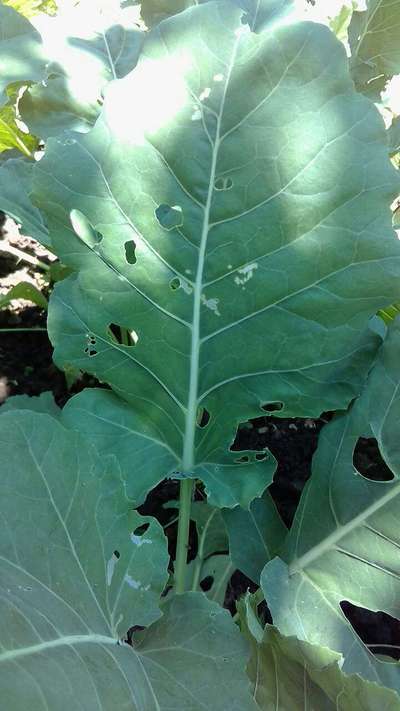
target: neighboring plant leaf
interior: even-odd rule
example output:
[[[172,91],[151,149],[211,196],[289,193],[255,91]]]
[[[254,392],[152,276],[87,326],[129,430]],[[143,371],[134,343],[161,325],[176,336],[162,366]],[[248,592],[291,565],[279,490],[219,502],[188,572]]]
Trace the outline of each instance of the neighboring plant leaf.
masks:
[[[389,161],[383,124],[373,104],[353,90],[344,49],[326,27],[305,22],[255,34],[242,27],[242,11],[227,2],[207,2],[162,23],[148,35],[138,66],[125,79],[110,84],[101,116],[89,134],[72,134],[49,142],[45,156],[35,167],[35,202],[44,210],[60,260],[80,272],[57,285],[52,295],[48,323],[56,361],[62,368],[69,364],[94,374],[130,405],[136,433],[153,430],[176,456],[178,472],[205,481],[213,506],[246,506],[272,482],[275,461],[258,461],[256,453],[229,451],[239,423],[263,413],[266,402],[283,416],[316,416],[325,410],[344,408],[358,393],[380,341],[367,327],[371,315],[400,296],[400,245],[392,229],[389,204],[398,190],[398,175]],[[116,326],[133,334],[133,344],[127,347],[114,333]],[[199,420],[201,413],[208,414],[208,422]]]
[[[21,224],[21,233],[28,236],[32,237],[45,246],[51,248],[50,239],[43,217],[39,209],[32,204],[30,197],[32,182],[32,171],[35,165],[33,161],[16,158],[11,158],[0,165],[0,209]]]
[[[390,155],[393,156],[400,151],[400,115],[393,118],[392,123],[387,131],[389,150]]]
[[[35,85],[24,93],[19,106],[22,118],[33,132],[44,139],[58,135],[67,129],[86,133],[95,122],[101,110],[103,92],[110,81],[124,76],[135,67],[141,48],[144,34],[133,23],[130,10],[99,13],[98,5],[94,4],[78,6],[65,15],[50,19],[42,26],[42,37],[48,53],[52,60],[48,68],[48,77],[45,84]]]
[[[253,685],[253,696],[260,709],[271,711],[352,711],[400,711],[400,699],[392,690],[381,687],[374,683],[363,680],[357,675],[346,675],[341,670],[342,659],[340,655],[326,648],[302,642],[293,637],[284,637],[273,627],[267,624],[260,644],[247,632],[252,648],[252,656],[248,666],[248,673]],[[241,625],[242,631],[244,622],[241,617]]]
[[[32,158],[34,153],[38,147],[38,139],[34,136],[21,130],[16,121],[15,108],[9,104],[0,108],[0,152],[6,151],[12,149],[16,149],[24,155]]]
[[[356,2],[348,0],[343,3],[338,13],[330,19],[329,26],[340,41],[347,42],[348,38],[348,31],[354,8],[355,10]]]
[[[88,82],[86,94],[83,100],[78,98],[80,87],[79,82],[72,83],[67,77],[57,76],[48,79],[46,85],[36,84],[25,92],[20,102],[21,115],[29,128],[46,140],[49,136],[56,136],[68,129],[81,132],[86,132],[93,126],[101,110],[101,106],[98,100],[99,93],[93,90],[93,84]]]
[[[196,523],[197,543],[197,556],[187,565],[186,578],[186,589],[194,591],[204,590],[208,598],[217,602],[222,605],[224,604],[227,586],[235,568],[232,563],[230,556],[226,554],[229,548],[229,543],[226,529],[220,509],[212,507],[204,501],[193,501],[191,508],[191,519]],[[179,509],[179,501],[169,501],[164,508]],[[205,588],[203,584],[207,578],[209,583]]]
[[[223,516],[229,535],[229,548],[233,564],[250,579],[259,584],[261,572],[268,561],[276,555],[285,538],[287,530],[270,495],[267,491],[262,498],[254,500],[251,504],[249,510],[243,510],[238,507],[223,512]]]
[[[218,684],[219,693],[214,706],[219,711],[234,707],[254,711],[244,672],[248,649],[228,613],[198,594],[169,599],[163,608],[164,616],[144,633],[134,633],[134,648],[120,642],[132,625],[147,626],[159,617],[158,601],[167,578],[168,557],[164,535],[159,524],[134,512],[124,494],[122,483],[112,461],[101,460],[79,435],[68,431],[53,418],[36,410],[7,412],[1,418],[1,616],[0,681],[4,708],[21,711],[27,708],[38,711],[93,708],[93,703],[105,709],[124,708],[134,711],[156,711],[168,709],[202,711],[211,686]],[[150,527],[142,533],[143,523]]]
[[[7,96],[5,90],[8,85],[17,82],[40,81],[45,77],[46,59],[43,50],[41,39],[39,34],[29,21],[10,7],[0,4],[0,25],[2,29],[0,40],[0,54],[2,58],[0,85],[0,106],[6,102]]]
[[[9,291],[4,294],[0,294],[0,309],[8,307],[13,300],[19,299],[23,299],[31,302],[44,309],[47,309],[48,304],[47,300],[40,290],[31,283],[29,282],[22,281],[9,289]]]
[[[10,410],[28,410],[32,412],[37,412],[50,415],[54,418],[57,418],[61,412],[60,408],[56,405],[53,393],[45,391],[38,396],[18,395],[8,397],[5,402],[1,405],[0,414],[1,415]]]
[[[400,501],[400,453],[398,445],[400,437],[400,322],[394,322],[388,330],[388,335],[362,395],[354,404],[348,414],[339,415],[322,430],[310,480],[306,485],[293,523],[282,551],[283,560],[275,559],[267,565],[262,574],[262,587],[275,624],[283,634],[296,636],[311,643],[327,645],[344,656],[343,671],[357,674],[400,691],[400,665],[383,661],[373,656],[356,634],[341,610],[340,604],[344,599],[355,605],[376,611],[381,610],[396,617],[400,617],[400,573],[398,512]],[[353,453],[359,437],[375,437],[382,456],[395,477],[393,481],[378,482],[367,479],[356,471],[353,464]]]
[[[57,6],[55,0],[2,0],[3,4],[12,8],[22,15],[29,18],[41,12],[44,12],[50,14],[54,14],[57,10]]]
[[[374,92],[378,95],[392,76],[400,73],[400,3],[396,0],[367,0],[367,10],[362,12],[354,11],[349,28],[349,40],[352,57],[351,62],[353,78],[359,90],[369,94]]]

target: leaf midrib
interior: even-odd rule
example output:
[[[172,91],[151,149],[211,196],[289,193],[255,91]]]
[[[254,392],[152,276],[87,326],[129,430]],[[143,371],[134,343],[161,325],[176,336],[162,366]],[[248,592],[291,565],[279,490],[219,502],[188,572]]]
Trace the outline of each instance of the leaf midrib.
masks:
[[[369,506],[347,523],[337,528],[322,541],[298,558],[294,559],[289,565],[289,577],[300,572],[305,569],[316,560],[321,557],[335,546],[338,542],[355,529],[360,526],[369,518],[400,494],[400,482],[395,485],[391,485],[391,490],[384,495],[380,499]]]
[[[203,288],[203,276],[208,236],[211,227],[210,218],[214,189],[214,185],[217,167],[218,154],[222,139],[221,134],[221,127],[227,91],[240,40],[240,33],[234,44],[223,91],[217,120],[216,131],[211,163],[207,198],[204,211],[201,236],[199,248],[199,257],[193,296],[193,307],[190,362],[188,403],[185,421],[185,431],[182,462],[184,472],[189,473],[194,469],[195,449],[195,439],[198,402],[199,369],[201,340],[200,336],[201,320],[201,299]]]

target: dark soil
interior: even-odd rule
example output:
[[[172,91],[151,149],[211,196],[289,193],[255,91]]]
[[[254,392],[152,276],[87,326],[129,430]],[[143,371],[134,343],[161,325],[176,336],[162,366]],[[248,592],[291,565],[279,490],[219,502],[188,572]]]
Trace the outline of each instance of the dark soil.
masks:
[[[98,384],[94,378],[86,375],[69,390],[64,375],[52,362],[52,348],[45,331],[33,330],[46,327],[46,313],[37,307],[26,305],[22,308],[0,310],[0,329],[26,328],[31,330],[23,332],[0,333],[0,403],[9,396],[17,394],[38,395],[44,391],[51,390],[58,405],[62,407],[71,395],[86,387],[92,387]],[[312,457],[317,445],[319,432],[332,415],[328,414],[317,420],[279,418],[272,415],[258,418],[240,428],[234,446],[236,450],[268,448],[278,461],[278,469],[273,484],[270,489],[280,513],[287,525],[291,524],[303,487],[310,474]],[[341,607],[364,642],[370,645],[373,652],[400,658],[400,622],[381,612],[375,613],[358,608],[345,601]],[[153,490],[140,510],[143,514],[156,516],[163,526],[169,542],[170,552],[174,550],[176,539],[175,511],[163,508],[163,504],[178,497],[179,487],[176,481],[164,481]],[[356,453],[358,469],[365,475],[375,479],[386,480],[392,475],[381,459],[374,441],[360,440]],[[254,584],[238,571],[232,577],[227,593],[226,606],[234,613],[236,601],[248,588],[255,590]],[[17,267],[15,259],[9,259],[0,252],[0,288],[2,278]],[[195,557],[197,544],[195,526],[191,528],[189,558]],[[200,490],[196,495],[202,497]]]

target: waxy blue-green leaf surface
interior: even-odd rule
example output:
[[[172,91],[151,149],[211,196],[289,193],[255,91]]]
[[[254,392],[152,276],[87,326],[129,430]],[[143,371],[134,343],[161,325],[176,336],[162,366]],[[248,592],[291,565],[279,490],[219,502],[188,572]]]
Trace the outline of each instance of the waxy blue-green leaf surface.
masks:
[[[356,84],[360,91],[367,93],[373,92],[376,86],[378,92],[383,89],[388,79],[400,72],[400,0],[367,0],[366,10],[353,12],[352,18],[349,28],[349,39],[352,57],[351,62],[353,76]]]
[[[57,363],[91,371],[131,406],[137,433],[150,427],[177,458],[177,470],[204,480],[217,506],[247,505],[271,482],[274,466],[251,455],[228,451],[239,422],[261,414],[266,403],[282,403],[280,415],[311,416],[346,405],[358,392],[380,340],[367,328],[370,316],[381,306],[397,300],[400,287],[400,247],[392,229],[389,206],[399,182],[388,158],[383,123],[374,106],[354,91],[344,49],[327,28],[310,23],[278,26],[255,35],[241,21],[242,11],[230,4],[210,2],[190,9],[160,24],[147,38],[138,66],[124,79],[109,86],[102,115],[88,135],[72,134],[49,142],[45,157],[35,168],[35,201],[45,211],[56,253],[78,273],[55,287],[49,314],[49,329]],[[130,334],[130,346],[123,342],[119,327]]]
[[[237,507],[231,510],[224,511],[223,516],[229,536],[229,547],[233,565],[257,584],[259,584],[261,572],[268,561],[272,559],[278,552],[285,538],[287,530],[270,495],[267,491],[262,498],[256,499],[252,502],[248,510],[244,510]]]
[[[10,7],[0,4],[0,106],[8,100],[5,90],[10,83],[21,82],[40,81],[45,77],[46,60],[40,36],[29,21]]]
[[[248,672],[253,684],[253,695],[260,709],[272,711],[349,711],[398,711],[400,707],[400,700],[393,691],[362,679],[357,675],[347,675],[341,671],[342,660],[340,655],[322,646],[312,645],[292,637],[284,637],[274,628],[267,625],[261,643],[252,638],[252,657],[248,667]]]
[[[81,132],[87,132],[95,122],[100,112],[105,87],[111,80],[125,76],[133,69],[138,59],[143,39],[143,33],[134,24],[131,10],[116,11],[112,6],[105,12],[99,12],[98,4],[85,3],[72,8],[55,18],[42,18],[41,33],[50,59],[45,84],[36,84],[26,91],[20,102],[21,116],[32,132],[44,139],[58,135],[68,129]]]
[[[313,474],[302,495],[299,507],[281,554],[283,559],[276,558],[265,567],[261,579],[262,587],[275,624],[284,635],[294,635],[313,644],[325,645],[344,655],[343,672],[360,674],[365,678],[400,691],[400,665],[374,657],[357,635],[341,610],[340,604],[343,600],[374,611],[381,610],[400,619],[400,561],[399,552],[400,460],[398,443],[400,439],[400,323],[395,321],[388,330],[388,336],[367,382],[364,392],[348,413],[338,416],[323,429],[313,464]],[[393,474],[393,481],[372,481],[361,475],[353,465],[353,453],[359,437],[375,437],[382,455]]]
[[[160,595],[167,581],[168,554],[163,530],[156,520],[140,516],[126,498],[115,460],[100,459],[81,436],[64,428],[54,417],[40,413],[36,403],[30,413],[23,400],[21,409],[0,414],[0,530],[0,634],[1,638],[0,665],[1,705],[8,711],[93,711],[167,711],[173,707],[179,711],[202,711],[209,697],[209,686],[218,685],[219,692],[214,707],[218,711],[255,711],[244,671],[248,650],[229,614],[199,594],[169,599],[160,612]],[[135,633],[134,647],[124,643],[128,630],[134,625],[149,627],[145,632]]]
[[[16,220],[21,224],[21,233],[30,236],[37,240],[46,247],[50,247],[50,239],[47,228],[45,224],[43,216],[39,209],[32,204],[30,196],[32,188],[32,172],[34,168],[34,162],[17,158],[12,158],[0,164],[0,209]]]

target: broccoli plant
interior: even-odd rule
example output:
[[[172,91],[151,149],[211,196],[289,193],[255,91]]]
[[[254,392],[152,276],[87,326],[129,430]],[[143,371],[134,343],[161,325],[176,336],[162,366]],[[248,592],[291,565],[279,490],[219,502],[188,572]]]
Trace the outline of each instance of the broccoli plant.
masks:
[[[363,17],[346,13],[353,59],[328,27],[300,17],[286,0],[142,3],[141,18],[130,2],[98,15],[82,1],[71,13],[86,13],[93,25],[70,36],[63,13],[43,24],[60,33],[56,48],[15,10],[0,5],[3,104],[10,85],[22,87],[16,111],[44,145],[36,159],[12,158],[0,167],[0,206],[60,258],[70,275],[55,285],[48,304],[48,330],[58,367],[92,373],[102,386],[81,391],[60,410],[49,395],[10,398],[1,409],[1,582],[2,594],[0,676],[6,709],[124,709],[128,711],[225,709],[400,709],[399,663],[365,646],[343,612],[342,602],[399,616],[399,537],[400,331],[396,318],[386,325],[377,315],[400,300],[400,248],[389,209],[399,192],[398,174],[391,160],[385,125],[362,80],[354,81],[361,62],[381,71],[378,45],[387,35],[371,28],[385,2],[371,2]],[[239,425],[260,416],[315,418],[327,410],[337,413],[322,431],[311,474],[289,531],[281,519],[269,491],[278,464],[270,452],[232,449]],[[155,486],[168,479],[178,481],[180,494],[167,505],[177,512],[177,535],[171,561],[160,521],[137,512]],[[360,437],[374,437],[393,476],[387,482],[373,482],[355,469],[352,455]],[[237,601],[233,617],[224,606],[228,582],[236,569],[248,576],[255,586]],[[398,34],[400,4],[392,2],[388,33]],[[385,73],[395,66],[397,49],[391,42],[385,58]],[[198,540],[195,558],[188,560],[190,522]],[[271,617],[267,625],[262,614],[265,600]]]

